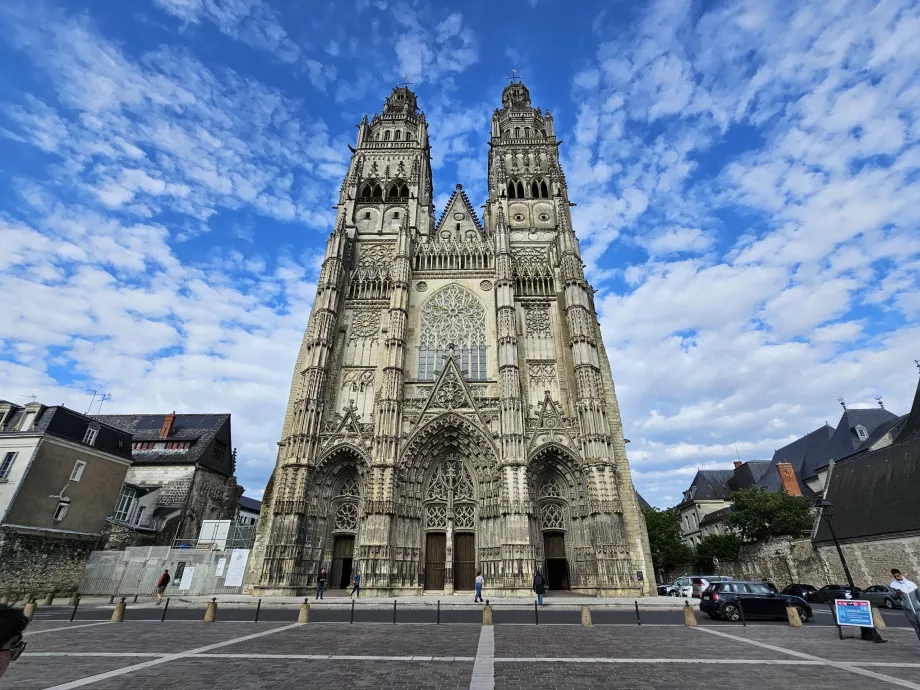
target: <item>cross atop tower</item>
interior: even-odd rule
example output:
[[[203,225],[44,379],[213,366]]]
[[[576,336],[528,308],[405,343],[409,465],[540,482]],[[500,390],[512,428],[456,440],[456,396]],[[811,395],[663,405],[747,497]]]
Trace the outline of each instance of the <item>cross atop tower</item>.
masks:
[[[510,77],[506,76],[505,79],[510,81],[510,83],[521,83],[521,76],[517,74],[517,69],[512,69],[512,73]]]
[[[398,87],[402,87],[406,88],[409,86],[414,84],[414,82],[409,81],[409,79],[408,75],[404,75],[403,78],[404,81],[400,82],[397,82],[396,86]]]

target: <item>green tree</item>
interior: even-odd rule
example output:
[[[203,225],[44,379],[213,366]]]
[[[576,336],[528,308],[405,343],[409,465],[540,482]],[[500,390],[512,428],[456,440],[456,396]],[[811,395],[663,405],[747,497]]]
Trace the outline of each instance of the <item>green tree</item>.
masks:
[[[798,536],[810,529],[812,522],[811,510],[806,498],[799,496],[791,496],[783,492],[772,492],[756,487],[748,487],[732,494],[732,509],[726,520],[727,524],[736,530],[745,542],[757,542],[778,536]]]
[[[738,558],[742,541],[736,534],[731,533],[727,534],[711,534],[701,539],[695,550],[695,559],[694,563],[698,571],[709,574],[716,574],[717,569],[714,565],[713,558],[717,558],[721,562],[733,561]]]
[[[665,572],[682,565],[693,563],[693,550],[682,543],[678,512],[673,509],[660,510],[655,508],[647,508],[643,510],[645,517],[653,563],[656,573]]]

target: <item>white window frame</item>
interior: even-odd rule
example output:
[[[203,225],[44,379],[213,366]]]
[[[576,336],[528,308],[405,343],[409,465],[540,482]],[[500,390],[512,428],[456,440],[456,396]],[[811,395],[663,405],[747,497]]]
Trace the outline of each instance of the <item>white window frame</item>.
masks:
[[[69,510],[70,502],[68,501],[60,501],[57,505],[52,520],[55,522],[62,522],[65,518]]]
[[[37,411],[33,410],[27,410],[23,415],[18,430],[23,432],[30,431],[34,425],[37,415]]]
[[[864,440],[868,439],[869,435],[867,430],[860,425],[856,425],[855,430],[857,435],[860,440]]]
[[[4,454],[3,460],[0,463],[0,481],[7,481],[18,455],[18,451],[9,451]]]
[[[94,446],[99,432],[99,428],[91,425],[87,427],[83,440],[83,443],[88,444],[86,445]]]
[[[124,483],[119,494],[113,515],[113,518],[118,521],[128,523],[133,514],[138,496],[138,490]]]
[[[86,467],[87,462],[78,460],[75,463],[74,467],[70,476],[70,481],[76,482],[80,481],[85,467]]]

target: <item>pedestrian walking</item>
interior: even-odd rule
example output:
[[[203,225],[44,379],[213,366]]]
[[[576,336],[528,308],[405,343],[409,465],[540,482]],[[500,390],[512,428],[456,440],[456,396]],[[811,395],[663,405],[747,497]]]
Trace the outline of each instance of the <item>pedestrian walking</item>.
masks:
[[[321,569],[320,573],[317,580],[317,599],[322,600],[326,582],[327,578],[325,569]]]
[[[167,587],[171,580],[168,569],[164,569],[163,573],[157,583],[154,594],[156,598],[156,605],[160,605],[163,600],[163,595]]]
[[[481,571],[477,571],[477,574],[475,580],[475,587],[476,595],[474,599],[474,603],[483,602],[482,593],[482,589],[484,581]]]
[[[533,590],[537,595],[538,603],[541,608],[543,605],[543,599],[545,592],[545,580],[540,571],[537,571],[533,581]]]
[[[892,569],[891,572],[894,579],[890,582],[889,587],[896,592],[898,597],[902,603],[902,608],[908,621],[914,629],[920,639],[920,598],[918,598],[918,585],[904,577],[899,569]]]
[[[356,572],[353,576],[353,589],[350,596],[356,597],[360,597],[360,580],[361,582],[360,574]]]
[[[23,639],[23,633],[29,622],[29,618],[24,615],[22,611],[7,605],[0,605],[0,677],[2,677],[10,664],[20,657],[27,644]]]

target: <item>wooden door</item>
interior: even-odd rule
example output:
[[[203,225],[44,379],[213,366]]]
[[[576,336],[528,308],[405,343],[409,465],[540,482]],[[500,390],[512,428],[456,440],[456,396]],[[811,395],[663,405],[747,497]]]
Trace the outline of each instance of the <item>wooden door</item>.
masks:
[[[570,589],[568,566],[565,549],[564,533],[558,532],[544,532],[544,549],[546,560],[546,579],[548,587],[552,590],[566,590]]]
[[[454,538],[453,580],[454,590],[474,590],[476,568],[475,535],[471,533],[455,533]]]
[[[349,535],[335,537],[333,549],[333,556],[332,569],[329,575],[328,584],[329,588],[338,588],[343,589],[348,587],[351,579],[354,547],[354,537]]]
[[[425,590],[443,590],[445,582],[446,538],[446,533],[427,533],[426,538]]]

